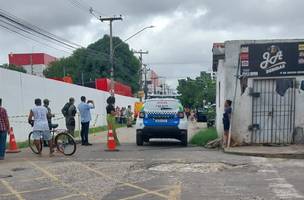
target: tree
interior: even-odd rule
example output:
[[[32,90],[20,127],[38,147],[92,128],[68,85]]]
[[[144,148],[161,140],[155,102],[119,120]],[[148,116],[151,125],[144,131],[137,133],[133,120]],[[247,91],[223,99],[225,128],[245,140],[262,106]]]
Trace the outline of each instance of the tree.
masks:
[[[204,100],[211,103],[215,103],[216,95],[216,82],[212,79],[211,74],[205,72],[201,72],[200,76],[193,79],[190,78],[184,79],[179,80],[179,84],[177,88],[177,92],[181,94],[180,99],[183,105],[194,108],[195,107],[202,107],[204,104]]]
[[[62,77],[64,76],[64,71],[73,78],[74,82],[78,84],[82,84],[82,77],[84,82],[91,82],[98,78],[110,78],[109,41],[109,35],[105,35],[103,38],[92,44],[91,44],[86,48],[82,48],[75,50],[71,56],[63,58],[51,63],[49,68],[44,71],[44,75],[49,78]],[[115,80],[131,86],[133,92],[137,92],[139,88],[139,75],[140,63],[129,48],[128,44],[122,42],[121,38],[115,37],[113,39],[113,46],[120,44],[115,50],[114,55],[114,78]]]
[[[20,72],[25,73],[26,73],[26,70],[22,67],[20,65],[20,67],[10,64],[2,64],[4,65],[0,65],[1,68],[3,68],[11,70]]]

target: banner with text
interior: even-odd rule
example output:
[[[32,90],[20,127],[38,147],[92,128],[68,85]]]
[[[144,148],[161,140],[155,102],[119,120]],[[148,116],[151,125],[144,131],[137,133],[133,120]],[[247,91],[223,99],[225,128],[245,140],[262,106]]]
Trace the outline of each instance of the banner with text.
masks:
[[[304,42],[300,43],[276,43],[258,44],[254,44],[242,45],[240,55],[241,75],[249,77],[262,77],[285,76],[304,75]]]

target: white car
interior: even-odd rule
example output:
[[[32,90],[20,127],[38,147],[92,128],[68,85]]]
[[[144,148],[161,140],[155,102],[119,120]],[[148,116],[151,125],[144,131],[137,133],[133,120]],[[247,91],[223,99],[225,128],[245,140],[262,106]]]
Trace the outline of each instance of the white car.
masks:
[[[185,147],[188,143],[187,129],[188,131],[188,121],[184,113],[184,109],[179,100],[172,98],[156,98],[154,99],[149,99],[145,101],[143,106],[137,118],[136,125],[136,142],[138,146],[142,146],[145,142],[149,142],[149,138],[172,138],[180,140]]]

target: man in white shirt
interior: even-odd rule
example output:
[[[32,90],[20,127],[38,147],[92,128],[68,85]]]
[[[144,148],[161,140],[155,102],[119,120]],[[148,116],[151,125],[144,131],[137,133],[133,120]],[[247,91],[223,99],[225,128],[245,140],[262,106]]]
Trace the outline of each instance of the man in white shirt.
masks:
[[[49,129],[48,121],[47,118],[48,110],[43,105],[42,107],[41,99],[35,99],[35,107],[31,109],[28,120],[29,122],[33,127],[33,135],[34,143],[38,150],[39,149],[43,148],[41,146],[40,139],[47,141],[50,149],[50,155],[52,155],[54,151],[53,148],[52,139],[52,135]]]

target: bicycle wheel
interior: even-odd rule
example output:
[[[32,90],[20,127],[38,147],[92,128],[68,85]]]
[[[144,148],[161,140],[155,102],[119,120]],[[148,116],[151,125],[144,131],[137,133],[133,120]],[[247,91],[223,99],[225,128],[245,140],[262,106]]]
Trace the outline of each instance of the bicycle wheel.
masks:
[[[65,133],[59,133],[55,138],[55,144],[57,148],[57,150],[65,155],[70,156],[74,154],[76,150],[76,144],[73,138],[70,134],[63,132]]]
[[[40,154],[42,151],[42,139],[36,140],[33,139],[33,132],[30,132],[29,136],[28,137],[28,142],[29,146],[33,153],[38,154]]]

